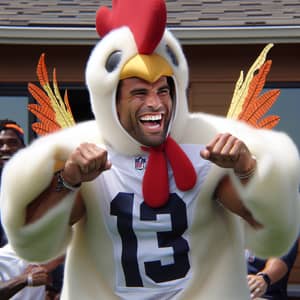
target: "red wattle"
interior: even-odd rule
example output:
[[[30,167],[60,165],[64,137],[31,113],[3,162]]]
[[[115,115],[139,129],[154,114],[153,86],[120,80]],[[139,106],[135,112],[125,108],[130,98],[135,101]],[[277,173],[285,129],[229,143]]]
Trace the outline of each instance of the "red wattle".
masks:
[[[171,165],[173,172],[176,185],[180,190],[185,191],[189,190],[193,188],[195,184],[197,179],[197,175],[193,166],[190,160],[185,153],[175,141],[169,136],[166,141],[165,148],[166,155]]]
[[[150,153],[147,165],[143,179],[143,185],[142,190],[145,203],[151,207],[156,208],[165,205],[169,197],[169,182],[168,175],[167,164],[164,152],[151,148],[149,149]]]
[[[169,196],[169,184],[167,164],[167,158],[169,161],[173,172],[176,185],[180,190],[185,191],[192,189],[196,183],[197,177],[196,171],[188,157],[178,144],[169,136],[164,143],[157,147],[141,147],[145,151],[149,151],[149,156],[143,180],[143,184],[142,188],[144,200],[148,206],[155,208],[163,206],[167,203]]]

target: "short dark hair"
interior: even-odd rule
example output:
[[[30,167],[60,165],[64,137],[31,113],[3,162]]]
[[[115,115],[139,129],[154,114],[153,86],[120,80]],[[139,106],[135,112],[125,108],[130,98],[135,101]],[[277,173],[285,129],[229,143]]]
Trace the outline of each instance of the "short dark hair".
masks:
[[[120,94],[121,88],[123,81],[124,80],[119,80],[116,92],[116,102],[118,103],[120,99]]]
[[[170,92],[170,96],[173,101],[175,100],[176,93],[174,80],[173,79],[173,78],[169,76],[167,77],[167,81],[169,88]]]
[[[9,129],[15,132],[15,133],[18,137],[24,146],[25,146],[24,139],[24,132],[22,128],[18,123],[13,120],[7,119],[3,119],[1,120],[0,121],[0,131],[4,130],[8,130]]]

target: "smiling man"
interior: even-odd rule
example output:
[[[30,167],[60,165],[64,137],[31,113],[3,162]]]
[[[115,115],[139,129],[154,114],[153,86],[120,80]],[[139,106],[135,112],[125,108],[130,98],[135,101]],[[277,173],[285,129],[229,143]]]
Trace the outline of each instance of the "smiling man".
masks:
[[[23,130],[15,121],[6,119],[0,121],[0,166],[1,174],[3,168],[5,164],[12,156],[14,154],[20,149],[24,147],[25,147],[24,140],[24,134]]]
[[[156,146],[161,144],[165,139],[167,134],[168,128],[172,114],[172,100],[169,85],[167,81],[167,77],[163,76],[155,82],[151,83],[139,78],[131,78],[125,79],[120,83],[119,87],[121,91],[117,100],[117,111],[120,122],[126,131],[135,139],[140,141],[143,145],[150,146]]]
[[[24,140],[24,134],[23,130],[15,121],[7,119],[3,119],[5,120],[0,120],[0,180],[2,176],[2,171],[4,166],[17,151],[25,147]],[[4,246],[7,242],[7,240],[4,231],[3,231],[1,219],[0,220],[0,247]]]
[[[2,216],[12,244],[18,254],[28,260],[43,261],[67,253],[64,283],[61,300],[97,299],[114,300],[187,299],[192,300],[251,299],[245,276],[244,246],[259,255],[278,255],[284,252],[295,239],[299,228],[299,198],[297,193],[300,173],[299,156],[295,145],[286,134],[256,129],[240,122],[202,113],[189,113],[186,95],[189,72],[186,59],[178,42],[166,26],[166,8],[164,0],[112,0],[113,10],[102,7],[97,14],[96,26],[102,37],[89,56],[86,71],[86,79],[95,119],[38,139],[11,159],[4,171],[5,187],[1,194]],[[31,163],[24,167],[26,160]]]

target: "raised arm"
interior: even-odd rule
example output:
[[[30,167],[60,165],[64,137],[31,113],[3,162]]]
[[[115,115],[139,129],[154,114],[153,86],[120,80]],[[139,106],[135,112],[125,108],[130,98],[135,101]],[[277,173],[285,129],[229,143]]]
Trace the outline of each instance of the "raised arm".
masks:
[[[62,200],[68,193],[76,191],[80,188],[80,186],[83,182],[92,181],[104,171],[110,168],[111,164],[107,159],[107,151],[91,143],[83,143],[73,151],[65,163],[64,168],[55,173],[49,186],[33,201],[27,206],[26,220],[26,224],[32,224],[43,216],[52,208],[62,201]],[[80,193],[78,193],[76,197],[70,218],[69,223],[71,226],[75,223],[84,215],[85,209],[83,201]]]
[[[246,145],[239,139],[228,133],[218,134],[200,153],[202,157],[211,161],[222,168],[229,168],[233,169],[237,177],[238,177],[242,184],[246,185],[250,178],[255,173],[256,165],[256,160],[250,152]],[[254,228],[260,228],[263,226],[254,219],[250,211],[244,205],[234,187],[229,176],[226,176],[222,178],[217,187],[215,193],[216,198],[221,204],[232,212],[242,217]]]

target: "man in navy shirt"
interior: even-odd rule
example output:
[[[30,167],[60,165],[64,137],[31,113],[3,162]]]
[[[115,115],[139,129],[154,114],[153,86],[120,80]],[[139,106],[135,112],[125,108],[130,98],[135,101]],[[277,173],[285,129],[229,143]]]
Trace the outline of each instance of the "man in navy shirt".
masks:
[[[288,300],[287,291],[287,286],[289,275],[296,258],[298,250],[298,240],[297,240],[287,254],[279,258],[261,259],[253,255],[246,249],[246,254],[248,273],[247,279],[251,294],[251,299],[254,299],[258,297],[262,297],[263,299],[282,300]]]

